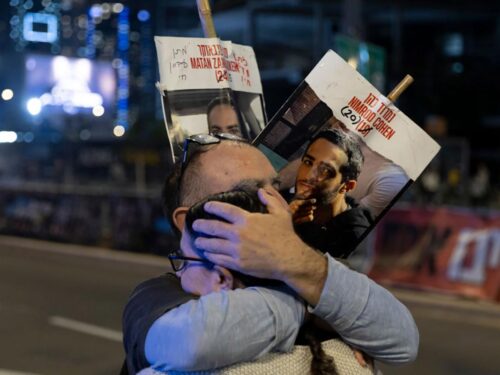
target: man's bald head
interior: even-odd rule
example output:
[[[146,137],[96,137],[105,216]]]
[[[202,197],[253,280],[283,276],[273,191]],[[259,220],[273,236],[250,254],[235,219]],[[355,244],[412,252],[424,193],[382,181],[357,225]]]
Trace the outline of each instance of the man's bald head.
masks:
[[[277,177],[275,170],[263,153],[253,146],[242,142],[223,140],[219,144],[203,146],[191,156],[180,181],[181,175],[181,164],[176,165],[173,172],[168,176],[163,192],[163,197],[165,213],[175,226],[179,226],[172,217],[176,209],[180,207],[188,207],[209,195],[230,190],[240,184],[250,182],[259,186],[264,186],[274,184]]]

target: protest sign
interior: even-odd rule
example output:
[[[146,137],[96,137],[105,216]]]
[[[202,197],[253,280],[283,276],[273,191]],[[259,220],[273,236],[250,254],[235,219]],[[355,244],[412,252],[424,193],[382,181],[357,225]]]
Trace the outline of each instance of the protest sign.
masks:
[[[417,178],[439,150],[439,145],[355,70],[333,51],[329,51],[321,60],[272,119],[262,133],[255,139],[254,144],[265,153],[290,187],[295,183],[296,172],[310,139],[320,131],[330,128],[338,128],[350,134],[359,141],[365,160],[355,188],[350,194],[364,207],[368,208],[377,220],[392,204],[405,187]]]
[[[172,150],[172,157],[178,152],[183,140],[189,135],[203,133],[230,132],[251,140],[264,128],[266,121],[260,76],[253,48],[214,38],[198,38],[160,37],[156,36],[155,40],[159,65],[160,81],[157,85],[162,97],[162,102],[167,130]]]
[[[471,209],[398,207],[387,214],[377,227],[372,256],[370,260],[371,267],[365,271],[378,281],[401,286],[459,294],[474,297],[500,301],[500,212],[496,211],[479,212]]]

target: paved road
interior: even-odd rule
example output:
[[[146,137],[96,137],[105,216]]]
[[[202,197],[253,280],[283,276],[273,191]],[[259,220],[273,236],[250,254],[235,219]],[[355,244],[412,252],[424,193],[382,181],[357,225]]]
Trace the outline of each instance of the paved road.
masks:
[[[405,373],[411,375],[432,374],[489,375],[500,374],[500,305],[460,300],[448,296],[393,291],[409,308],[414,316],[420,331],[420,344],[419,357],[415,363],[400,368],[381,365],[381,369],[385,375]]]
[[[0,237],[0,375],[24,373],[45,375],[60,374],[117,374],[123,359],[120,326],[122,308],[132,288],[140,281],[162,272],[168,268],[166,260],[153,257],[98,249],[5,237]],[[421,331],[421,346],[419,359],[415,364],[399,368],[382,366],[383,374],[500,374],[500,306],[464,301],[412,292],[396,292],[412,311]]]
[[[131,290],[139,281],[160,273],[167,267],[165,261],[143,256],[138,257],[124,253],[43,242],[0,237],[0,368],[44,375],[61,374],[117,374],[124,356],[121,341],[121,312]]]

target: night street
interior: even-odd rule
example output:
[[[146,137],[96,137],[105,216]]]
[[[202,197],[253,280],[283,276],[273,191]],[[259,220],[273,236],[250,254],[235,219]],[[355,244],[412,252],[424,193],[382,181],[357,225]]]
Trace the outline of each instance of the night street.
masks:
[[[0,265],[0,333],[1,337],[0,374],[117,374],[124,356],[121,344],[121,311],[131,289],[140,281],[168,269],[168,262],[157,257],[47,242],[19,239],[12,237],[0,237],[1,260]],[[397,290],[398,297],[412,310],[420,329],[421,343],[419,359],[414,364],[403,367],[381,367],[385,374],[497,374],[500,367],[498,352],[500,345],[500,307],[490,304],[459,300],[454,298]]]

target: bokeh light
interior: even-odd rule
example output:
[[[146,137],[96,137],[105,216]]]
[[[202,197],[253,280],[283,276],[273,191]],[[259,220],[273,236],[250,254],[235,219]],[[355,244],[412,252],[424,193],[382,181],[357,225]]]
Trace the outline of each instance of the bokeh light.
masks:
[[[14,95],[14,94],[13,90],[9,89],[4,89],[1,94],[1,96],[3,100],[8,101],[12,99]]]
[[[42,103],[40,99],[38,98],[32,98],[27,101],[26,107],[29,113],[33,116],[34,116],[38,115],[41,111],[42,107]]]
[[[12,143],[16,142],[17,138],[17,133],[13,131],[0,131],[0,143]]]
[[[82,131],[81,129],[79,136],[82,141],[86,141],[90,139],[91,137],[91,131],[87,129],[83,129]]]
[[[103,115],[105,111],[104,107],[102,105],[98,105],[93,107],[92,112],[95,117],[99,117]]]
[[[125,133],[125,128],[121,125],[116,125],[113,130],[113,134],[117,137],[122,137]]]
[[[145,10],[140,10],[137,15],[138,20],[142,22],[145,22],[149,20],[150,19],[150,15],[149,11]]]
[[[120,3],[115,3],[114,5],[113,3],[112,9],[114,13],[121,13],[123,11],[124,7],[124,5]]]

